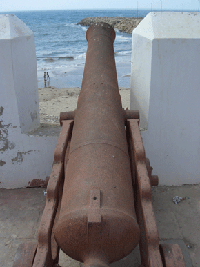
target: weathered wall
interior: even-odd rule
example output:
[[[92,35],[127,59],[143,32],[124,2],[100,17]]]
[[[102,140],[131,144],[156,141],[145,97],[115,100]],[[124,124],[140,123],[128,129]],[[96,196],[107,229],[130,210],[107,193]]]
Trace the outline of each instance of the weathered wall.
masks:
[[[0,46],[1,50],[0,59],[0,66],[1,70],[0,74],[1,84],[1,105],[4,109],[4,122],[15,122],[15,125],[20,127],[22,133],[36,129],[39,125],[39,108],[37,86],[37,61],[36,57],[33,32],[20,20],[16,16],[9,14],[11,15],[0,15]]]
[[[28,133],[36,129],[40,126],[37,81],[37,63],[35,50],[33,33],[23,22],[13,15],[0,15],[0,97],[0,183],[0,187],[5,188],[12,188],[28,186],[29,182],[35,179],[40,179],[44,180],[50,175],[53,158],[53,153],[57,138],[56,136],[42,136],[28,135]]]
[[[200,109],[199,101],[200,97],[200,77],[199,73],[200,67],[200,13],[177,13],[163,12],[161,13],[150,13],[139,25],[133,32],[132,36],[133,40],[132,62],[131,73],[131,109],[139,109],[141,118],[140,122],[140,126],[143,130],[142,135],[147,157],[149,158],[154,169],[153,173],[159,176],[161,185],[170,185],[193,184],[200,182],[200,166],[199,162],[200,154],[200,119],[199,115]]]

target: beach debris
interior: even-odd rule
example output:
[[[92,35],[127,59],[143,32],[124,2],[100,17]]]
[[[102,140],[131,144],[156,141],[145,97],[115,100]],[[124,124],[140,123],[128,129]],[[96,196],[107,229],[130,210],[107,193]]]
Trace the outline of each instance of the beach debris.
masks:
[[[44,195],[45,197],[47,193],[46,190],[43,190]]]
[[[191,244],[187,243],[186,246],[188,248],[193,248],[193,246]]]
[[[185,198],[187,197],[182,197],[177,196],[173,197],[173,200],[174,204],[177,204],[183,200],[187,199]]]

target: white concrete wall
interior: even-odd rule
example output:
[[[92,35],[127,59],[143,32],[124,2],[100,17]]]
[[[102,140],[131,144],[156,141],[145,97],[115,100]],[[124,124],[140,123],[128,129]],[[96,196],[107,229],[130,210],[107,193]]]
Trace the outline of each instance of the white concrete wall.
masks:
[[[13,15],[0,15],[0,188],[7,188],[25,187],[34,179],[39,179],[44,180],[50,175],[53,159],[54,150],[57,140],[57,136],[36,136],[26,134],[40,126],[39,115],[39,105],[37,83],[37,65],[33,33],[23,22]]]
[[[54,149],[58,138],[57,136],[39,136],[23,134],[22,135],[18,128],[13,128],[12,124],[8,126],[2,124],[2,129],[4,138],[3,140],[3,144],[0,156],[0,188],[17,188],[29,186],[29,183],[34,179],[39,179],[44,180],[51,174],[54,153]]]
[[[15,122],[15,125],[19,125],[22,133],[24,133],[36,129],[39,125],[39,104],[37,86],[37,61],[36,57],[33,32],[20,20],[16,16],[9,14],[11,15],[0,14],[0,47],[1,51],[0,56],[0,68],[1,90],[1,95],[3,92],[3,97],[1,97],[1,106],[4,107],[8,106],[11,107],[14,103],[12,117]],[[8,118],[8,122],[10,122],[10,118]]]
[[[134,40],[132,50],[133,51],[132,55],[132,59],[131,72],[134,73],[134,80],[131,73],[131,88],[135,89],[130,91],[130,97],[131,99],[130,108],[140,110],[140,127],[147,130],[148,122],[149,105],[150,95],[150,89],[151,67],[151,57],[152,45],[151,41],[145,39],[139,35],[135,33]],[[144,53],[137,53],[138,50],[142,50]],[[134,63],[137,62],[137,64]]]
[[[146,130],[141,132],[147,156],[150,160],[153,168],[153,173],[158,175],[160,179],[160,185],[175,185],[200,183],[200,166],[199,162],[200,156],[200,76],[199,72],[200,68],[200,13],[150,13],[133,32],[133,48],[131,82],[131,109],[139,109],[141,118],[140,127]]]

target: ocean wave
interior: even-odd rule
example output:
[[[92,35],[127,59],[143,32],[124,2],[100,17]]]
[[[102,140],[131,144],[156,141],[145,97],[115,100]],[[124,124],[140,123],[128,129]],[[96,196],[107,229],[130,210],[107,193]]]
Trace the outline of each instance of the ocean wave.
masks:
[[[86,32],[88,28],[89,27],[83,26],[81,26],[82,30]]]
[[[68,27],[76,27],[77,26],[76,23],[66,23],[65,26]]]
[[[41,70],[39,71],[45,71],[53,69],[50,67],[41,67],[37,69]]]
[[[133,52],[131,50],[127,51],[129,50],[125,51],[120,51],[115,53],[115,54],[120,56],[127,55],[131,54]]]
[[[66,27],[79,28],[83,30],[84,32],[87,31],[88,27],[86,26],[77,25],[77,23],[66,23],[65,25]]]
[[[65,57],[39,57],[36,59],[40,59],[46,62],[53,62],[63,60],[70,61],[74,60],[74,57],[72,56],[67,56]]]
[[[126,41],[130,42],[132,40],[132,36],[129,37],[125,36],[127,37],[120,35],[116,35],[116,41],[124,42],[128,42]]]
[[[81,54],[75,56],[75,59],[80,59],[84,58],[85,60],[86,56],[86,51],[85,53],[81,53]]]

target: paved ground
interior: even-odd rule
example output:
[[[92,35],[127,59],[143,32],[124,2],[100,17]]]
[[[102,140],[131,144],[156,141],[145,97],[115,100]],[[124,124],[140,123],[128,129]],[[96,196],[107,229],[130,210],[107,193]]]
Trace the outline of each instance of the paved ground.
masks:
[[[200,266],[200,185],[186,185],[181,187],[157,187],[153,188],[153,203],[159,231],[160,240],[166,242],[178,242],[182,249],[186,262],[187,267],[191,266],[198,267]],[[19,244],[31,240],[35,240],[37,237],[37,231],[40,219],[45,203],[44,189],[38,188],[34,189],[29,188],[25,189],[16,189],[12,190],[0,189],[0,267],[11,267],[13,263],[13,259]],[[139,265],[140,259],[138,249],[137,247],[132,254],[119,262],[112,264],[111,267],[135,267]],[[70,259],[64,255],[61,254],[60,265],[64,267],[79,267],[81,264]],[[179,196],[186,198],[178,204],[174,204],[172,200],[174,196]]]

